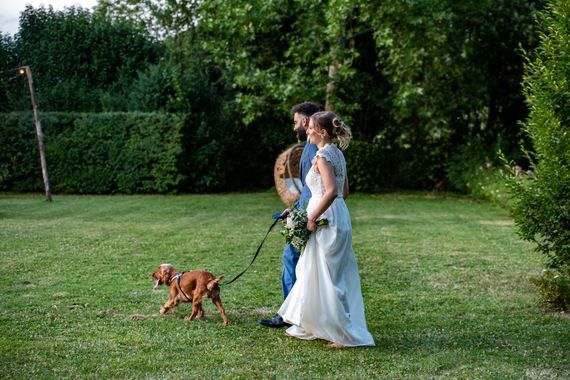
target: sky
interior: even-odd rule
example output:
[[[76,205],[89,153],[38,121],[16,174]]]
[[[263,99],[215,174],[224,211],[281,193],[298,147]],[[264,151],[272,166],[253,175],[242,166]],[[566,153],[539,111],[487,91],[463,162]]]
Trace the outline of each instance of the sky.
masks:
[[[97,0],[0,0],[0,32],[14,36],[18,31],[20,13],[25,9],[26,5],[30,4],[35,8],[39,7],[43,5],[47,7],[51,4],[55,10],[62,10],[66,7],[77,5],[81,6],[85,8],[92,9],[97,4]]]

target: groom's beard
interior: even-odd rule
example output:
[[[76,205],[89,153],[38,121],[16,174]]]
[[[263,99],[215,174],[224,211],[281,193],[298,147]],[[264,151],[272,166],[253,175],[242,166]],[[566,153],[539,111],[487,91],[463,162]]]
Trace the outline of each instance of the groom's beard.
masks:
[[[297,134],[297,139],[300,141],[307,141],[307,134],[305,129],[303,128],[299,128],[296,130]]]

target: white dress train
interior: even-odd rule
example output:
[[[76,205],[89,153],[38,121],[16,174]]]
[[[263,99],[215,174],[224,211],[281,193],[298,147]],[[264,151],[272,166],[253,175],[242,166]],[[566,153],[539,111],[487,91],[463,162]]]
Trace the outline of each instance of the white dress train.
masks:
[[[342,153],[334,144],[328,144],[317,152],[316,156],[324,158],[333,165],[338,191],[337,197],[319,219],[328,219],[328,225],[320,227],[312,234],[303,251],[296,268],[297,281],[277,313],[292,326],[287,330],[287,334],[303,339],[322,339],[348,346],[375,346],[373,338],[367,328],[358,267],[352,247],[352,229],[349,212],[342,195],[343,186],[346,176],[346,163]],[[313,165],[306,177],[306,183],[313,194],[306,209],[309,214],[317,205],[324,192],[322,178]]]

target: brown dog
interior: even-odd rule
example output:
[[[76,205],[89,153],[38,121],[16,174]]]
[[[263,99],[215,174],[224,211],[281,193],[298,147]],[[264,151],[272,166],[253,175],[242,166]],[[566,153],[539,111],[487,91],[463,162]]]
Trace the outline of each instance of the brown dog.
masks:
[[[202,298],[205,296],[212,299],[223,319],[224,326],[228,325],[229,321],[226,315],[220,299],[220,293],[219,282],[224,276],[222,275],[215,277],[209,272],[201,270],[195,270],[188,272],[180,272],[170,264],[161,264],[158,268],[152,275],[155,281],[154,290],[164,284],[170,287],[170,298],[159,311],[161,315],[165,313],[170,309],[176,306],[181,302],[192,302],[192,314],[185,319],[190,320],[203,317],[204,311],[202,307]]]

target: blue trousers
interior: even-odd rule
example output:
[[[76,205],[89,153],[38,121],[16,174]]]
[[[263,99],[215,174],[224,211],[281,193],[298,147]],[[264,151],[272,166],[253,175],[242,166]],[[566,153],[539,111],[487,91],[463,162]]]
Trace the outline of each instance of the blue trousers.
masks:
[[[283,298],[285,299],[291,290],[293,286],[296,281],[296,276],[295,271],[297,263],[300,257],[300,253],[290,244],[286,244],[283,251],[283,263],[282,280]]]

